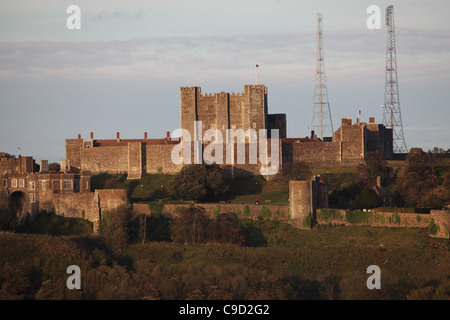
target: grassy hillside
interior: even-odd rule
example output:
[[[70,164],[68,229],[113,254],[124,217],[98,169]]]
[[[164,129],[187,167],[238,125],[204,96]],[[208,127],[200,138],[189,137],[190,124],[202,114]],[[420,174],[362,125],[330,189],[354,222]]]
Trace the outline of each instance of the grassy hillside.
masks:
[[[249,176],[247,177],[239,177],[232,179],[225,179],[225,183],[229,188],[227,193],[216,199],[216,201],[224,201],[231,200],[235,203],[254,204],[257,198],[261,203],[272,204],[288,204],[288,197],[289,191],[287,180],[279,181],[267,181],[261,176]],[[169,198],[169,186],[174,176],[161,174],[149,174],[145,175],[139,180],[127,180],[125,175],[120,175],[100,174],[92,177],[91,190],[107,188],[111,186],[115,188],[128,188],[130,199],[134,202],[145,202]],[[270,199],[270,203],[265,201]]]
[[[30,222],[18,226],[15,231],[21,233],[43,234],[56,235],[90,235],[93,231],[93,224],[85,219],[77,218],[66,218],[55,214],[42,211]]]
[[[288,205],[289,189],[288,181],[284,180],[276,181],[267,181],[261,176],[251,176],[249,177],[239,177],[232,179],[225,179],[226,183],[229,187],[229,191],[221,198],[224,200],[232,200],[233,203],[254,204],[257,198],[261,204],[283,204]]]
[[[256,247],[219,244],[209,245],[191,245],[162,242],[134,243],[121,252],[115,252],[105,246],[100,238],[88,237],[63,237],[6,233],[0,233],[0,298],[7,299],[251,299],[450,299],[450,240],[429,238],[423,229],[390,229],[386,228],[317,226],[311,231],[295,229],[283,222],[259,221],[245,223],[260,233],[264,241],[255,243]],[[65,284],[67,277],[65,270],[71,264],[79,265],[82,273],[82,290],[67,290]],[[369,265],[378,265],[381,270],[382,290],[367,290],[366,283],[368,276],[366,270]]]

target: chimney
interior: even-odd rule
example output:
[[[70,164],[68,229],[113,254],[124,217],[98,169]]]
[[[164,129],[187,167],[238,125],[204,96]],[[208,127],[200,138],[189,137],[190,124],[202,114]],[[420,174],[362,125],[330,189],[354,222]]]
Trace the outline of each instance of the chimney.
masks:
[[[48,167],[48,160],[44,160],[40,159],[40,172],[47,172],[49,170]]]
[[[91,141],[93,141],[94,137],[94,133],[92,132],[91,131],[90,136]]]
[[[117,142],[118,144],[120,141],[120,134],[118,131],[116,135],[118,136],[116,136]]]
[[[381,187],[381,176],[377,176],[376,186],[379,187]]]
[[[81,134],[78,134],[78,139],[81,139]]]
[[[375,117],[374,116],[370,116],[369,119],[369,123],[374,124],[375,122]]]
[[[166,137],[169,138],[170,138],[170,131],[167,131],[166,133]]]
[[[144,134],[144,139],[147,140],[148,138],[148,134],[146,131]]]
[[[359,124],[360,122],[360,120],[359,115],[356,120],[356,123]]]
[[[351,118],[346,117],[342,117],[341,123],[343,124],[341,125],[351,125],[352,123]]]
[[[311,138],[314,138],[315,137],[315,133],[314,130],[311,130]]]

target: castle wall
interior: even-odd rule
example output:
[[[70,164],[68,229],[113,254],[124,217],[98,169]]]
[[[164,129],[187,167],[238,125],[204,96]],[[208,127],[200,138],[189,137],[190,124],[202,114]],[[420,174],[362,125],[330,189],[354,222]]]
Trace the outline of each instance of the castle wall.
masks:
[[[365,148],[365,133],[363,125],[353,125],[351,126],[341,126],[341,130],[342,152],[341,151],[342,159],[342,165],[356,165],[364,162]]]
[[[232,94],[229,98],[229,128],[232,129],[239,129],[244,128],[244,113],[245,107],[244,100],[244,95],[242,94]]]
[[[79,169],[81,168],[81,154],[82,148],[84,144],[84,140],[80,139],[66,139],[65,142],[65,149],[66,159],[70,160],[70,165]]]
[[[194,123],[197,119],[197,97],[200,93],[200,87],[180,87],[180,127],[189,131],[192,140],[194,140]]]
[[[204,95],[202,94],[198,94],[197,101],[197,117],[199,121],[202,121],[202,125],[203,133],[207,130],[217,128],[216,115],[217,111],[216,104],[216,95],[208,94]],[[193,137],[192,132],[190,137]]]
[[[98,189],[94,192],[98,199],[98,205],[102,210],[106,209],[111,210],[119,207],[123,205],[128,205],[127,193],[127,189]]]
[[[14,158],[0,158],[0,174],[11,173],[15,173],[19,172],[19,164],[22,173],[33,173],[34,171],[34,160],[32,157],[26,156],[20,156],[22,157]]]
[[[253,205],[231,204],[205,204],[195,204],[195,207],[205,210],[205,214],[210,218],[215,218],[219,214],[235,214],[237,218],[243,218],[255,220],[261,217],[272,220],[282,220],[287,221],[289,218],[289,206],[267,205]],[[188,205],[178,204],[165,204],[162,213],[173,218],[179,217],[180,208],[189,206]],[[245,215],[246,207],[248,207],[248,216]]]
[[[51,199],[51,204],[54,209],[56,214],[61,215],[65,217],[78,218],[83,218],[93,222],[94,221],[98,221],[99,217],[99,213],[98,198],[96,194],[92,192],[87,193],[58,194],[52,194]]]
[[[267,128],[267,88],[263,85],[244,85],[244,93],[240,94],[229,94],[224,92],[212,94],[202,94],[199,87],[180,87],[181,123],[181,128],[186,129],[190,132],[192,140],[194,136],[194,121],[202,121],[202,126],[203,132],[209,129],[216,128],[221,130],[224,140],[226,136],[226,129],[242,129],[246,130],[250,128],[257,130]]]
[[[128,146],[116,146],[112,147],[86,148],[81,149],[81,170],[85,170],[89,171],[93,174],[97,174],[105,172],[116,174],[123,173],[127,173],[128,169]]]
[[[289,197],[290,207],[289,211],[292,224],[300,228],[310,229],[311,227],[313,213],[315,209],[314,204],[314,200],[313,196],[315,192],[314,187],[312,181],[294,181],[290,180],[289,183]]]
[[[268,134],[270,137],[270,130],[273,129],[278,129],[279,131],[279,138],[286,138],[287,136],[286,114],[268,114]]]
[[[367,145],[367,152],[373,152],[377,151],[384,152],[384,140],[383,142],[384,135],[383,126],[379,124],[371,123],[370,123],[366,125]]]
[[[393,152],[392,133],[392,129],[387,129],[383,124],[368,123],[370,124],[365,124],[366,129],[367,141],[367,145],[366,152],[371,152],[378,151],[385,155],[385,159],[392,159]]]
[[[316,222],[319,224],[340,225],[351,226],[366,226],[389,227],[411,227],[426,228],[429,223],[429,215],[424,214],[404,213],[381,212],[363,211],[352,211],[337,209],[318,209],[316,215]]]
[[[236,138],[232,149],[227,152],[227,144],[223,144],[205,143],[203,146],[203,155],[208,156],[210,153],[213,158],[216,154],[215,151],[222,150],[222,158],[218,154],[219,159],[222,159],[222,164],[216,163],[222,168],[224,177],[231,178],[241,176],[259,175],[263,174],[260,168],[273,166],[272,162],[276,160],[271,154],[271,139],[267,139],[267,149],[268,147],[267,155],[271,162],[267,165],[261,164],[259,145],[258,143],[254,144],[244,143],[238,143]],[[281,147],[278,148],[278,172],[281,172]],[[271,175],[264,175],[268,178]],[[205,161],[205,156],[203,161]]]
[[[283,142],[284,148],[290,148],[292,153],[292,162],[294,163],[302,161],[308,163],[311,168],[324,167],[332,167],[341,165],[341,143],[337,142],[301,142],[297,143],[290,143],[290,146]],[[289,160],[289,156],[286,156],[286,160]]]
[[[264,85],[244,85],[244,93],[230,94],[225,92],[202,94],[200,87],[180,87],[180,126],[189,132],[192,140],[196,140],[194,127],[196,121],[202,122],[201,132],[202,136],[208,129],[218,129],[222,134],[223,142],[227,142],[226,130],[231,129],[247,131],[251,129],[259,133],[259,129],[268,129],[267,137],[270,138],[270,129],[279,129],[279,138],[286,138],[286,114],[268,114],[267,89]],[[333,134],[332,142],[323,142],[313,136],[298,143],[291,139],[283,140],[279,159],[281,163],[307,162],[312,168],[322,167],[353,166],[365,163],[364,158],[366,152],[378,150],[388,158],[392,148],[392,131],[375,122],[372,116],[369,124],[363,122],[352,125],[350,118],[343,118],[341,127]],[[139,178],[145,173],[160,173],[177,174],[183,165],[176,165],[171,162],[171,150],[175,145],[165,146],[161,145],[155,146],[155,140],[150,144],[145,140],[122,141],[118,139],[117,144],[107,140],[93,140],[93,134],[89,142],[79,139],[66,139],[66,159],[75,167],[97,174],[102,172],[115,173],[127,173],[130,178]],[[250,174],[260,174],[261,164],[251,164],[247,160],[245,164],[234,164],[226,163],[222,165],[227,176],[231,177]],[[202,146],[197,140],[194,145],[204,149],[209,142]],[[194,163],[194,148],[191,147],[191,163]]]
[[[146,153],[141,142],[129,142],[128,145],[128,166],[127,171],[128,175],[128,179],[139,179],[142,177],[143,169],[143,165],[145,162],[142,155]]]
[[[181,169],[182,165],[178,165],[173,163],[171,158],[171,154],[174,144],[169,144],[165,145],[146,145],[146,172],[150,174],[155,174],[159,173],[168,174],[174,174],[178,173]]]
[[[216,120],[216,124],[215,128],[216,128],[222,132],[222,135],[225,142],[226,136],[226,130],[230,127],[230,123],[229,100],[229,94],[222,92],[223,93],[215,94],[216,114],[215,116]]]
[[[432,218],[434,223],[437,225],[437,233],[430,236],[434,237],[445,238],[450,238],[450,211],[448,210],[431,210],[430,213],[430,218]]]
[[[244,129],[246,130],[250,128],[257,130],[267,128],[267,88],[263,85],[245,85],[244,88],[245,99],[244,122]]]
[[[63,194],[52,194],[50,201],[53,209],[54,209],[56,214],[73,218],[82,218],[87,220],[93,222],[93,231],[97,233],[99,222],[103,212],[106,210],[112,210],[117,208],[120,206],[128,204],[126,189],[103,189],[101,190],[95,190],[95,192]]]
[[[0,174],[16,172],[18,172],[18,159],[14,158],[8,158],[10,159],[4,158],[0,158]]]

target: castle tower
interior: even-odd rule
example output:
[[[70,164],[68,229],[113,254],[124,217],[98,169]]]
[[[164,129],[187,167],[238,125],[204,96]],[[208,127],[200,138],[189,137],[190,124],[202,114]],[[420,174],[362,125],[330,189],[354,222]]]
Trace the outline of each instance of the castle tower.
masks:
[[[402,121],[398,87],[397,68],[396,56],[395,33],[394,17],[393,6],[388,6],[386,10],[387,41],[386,48],[386,67],[385,90],[385,95],[383,109],[383,125],[387,128],[392,129],[393,133],[393,153],[407,153],[408,151],[404,138]]]
[[[253,129],[257,131],[257,133],[259,129],[266,129],[267,127],[268,110],[267,105],[267,88],[263,85],[244,85],[244,93],[246,101],[244,105],[245,109],[245,113],[244,130]]]
[[[180,128],[185,129],[189,131],[191,135],[191,139],[193,139],[194,133],[194,124],[197,119],[197,97],[200,93],[200,87],[180,87]]]
[[[222,134],[225,141],[227,129],[242,129],[246,131],[253,128],[257,133],[259,129],[267,129],[268,119],[267,94],[267,88],[263,85],[244,85],[244,93],[235,94],[231,94],[223,92],[212,94],[202,94],[200,87],[180,87],[180,100],[181,128],[189,131],[192,140],[194,140],[195,133],[203,133],[209,129],[218,129]],[[202,126],[195,128],[195,121],[202,122]]]
[[[311,121],[308,129],[315,132],[322,141],[324,137],[332,137],[334,133],[332,122],[330,107],[328,100],[328,96],[327,89],[324,64],[323,41],[322,37],[323,33],[322,22],[322,14],[317,12],[317,49],[316,64],[315,85],[313,99],[313,103]]]

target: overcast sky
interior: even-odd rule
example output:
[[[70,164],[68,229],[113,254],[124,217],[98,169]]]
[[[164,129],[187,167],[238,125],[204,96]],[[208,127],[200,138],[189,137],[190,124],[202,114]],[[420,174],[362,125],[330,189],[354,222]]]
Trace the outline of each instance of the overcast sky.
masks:
[[[152,138],[160,138],[179,127],[179,86],[200,86],[203,93],[226,92],[242,92],[244,84],[254,84],[254,65],[259,64],[258,83],[268,86],[269,113],[287,113],[288,137],[303,137],[308,135],[314,85],[316,12],[323,13],[325,65],[330,105],[335,130],[339,127],[341,116],[355,117],[361,108],[363,122],[372,114],[381,123],[384,97],[386,34],[384,11],[388,5],[394,5],[400,102],[407,148],[420,147],[427,151],[435,146],[450,149],[450,89],[450,1],[437,1],[388,1],[228,0],[224,1],[176,0],[161,1],[115,0],[102,1],[0,0],[0,150],[17,155],[19,145],[23,154],[56,162],[65,157],[64,143],[66,138],[76,138],[78,133],[88,140],[91,130],[97,139],[113,139],[118,130],[123,138],[142,138],[146,130]],[[81,9],[81,30],[70,30],[66,27],[67,7],[76,3]],[[366,8],[373,3],[381,8],[381,30],[368,30]]]

